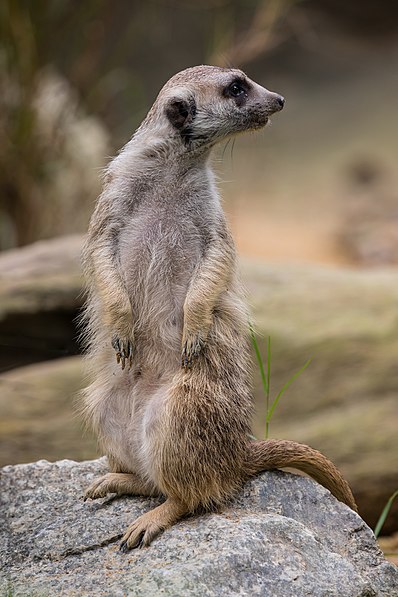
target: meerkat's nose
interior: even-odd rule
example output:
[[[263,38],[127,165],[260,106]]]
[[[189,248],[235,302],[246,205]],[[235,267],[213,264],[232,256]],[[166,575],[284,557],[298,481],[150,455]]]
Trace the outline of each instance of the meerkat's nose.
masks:
[[[285,104],[285,98],[282,96],[277,94],[275,100],[278,105],[280,110],[283,109],[283,108]]]
[[[278,112],[278,111],[282,110],[285,104],[285,101],[284,97],[277,93],[273,92],[268,92],[268,95],[267,100],[268,106],[272,113]]]

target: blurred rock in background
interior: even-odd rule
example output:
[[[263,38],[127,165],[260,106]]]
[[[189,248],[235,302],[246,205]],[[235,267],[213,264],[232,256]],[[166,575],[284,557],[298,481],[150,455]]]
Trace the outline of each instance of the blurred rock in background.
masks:
[[[398,265],[398,191],[393,182],[393,172],[385,171],[382,166],[367,159],[363,158],[350,166],[348,173],[348,182],[350,186],[344,218],[338,240],[348,256],[359,265],[380,266],[384,264]]]

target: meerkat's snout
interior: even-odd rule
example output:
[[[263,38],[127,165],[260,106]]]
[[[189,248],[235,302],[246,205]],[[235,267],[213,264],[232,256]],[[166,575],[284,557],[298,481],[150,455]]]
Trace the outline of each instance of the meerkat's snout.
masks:
[[[248,98],[246,106],[242,109],[246,108],[247,120],[246,128],[242,130],[256,130],[265,127],[269,121],[269,118],[274,114],[282,110],[286,101],[283,96],[275,92],[269,90],[251,81],[252,89],[252,93]]]
[[[282,96],[278,94],[274,94],[275,98],[274,97],[274,102],[276,107],[276,111],[278,111],[282,110],[285,104],[285,98]]]
[[[281,95],[277,93],[262,87],[260,92],[263,99],[264,104],[269,115],[278,112],[282,110],[285,104],[285,98]]]

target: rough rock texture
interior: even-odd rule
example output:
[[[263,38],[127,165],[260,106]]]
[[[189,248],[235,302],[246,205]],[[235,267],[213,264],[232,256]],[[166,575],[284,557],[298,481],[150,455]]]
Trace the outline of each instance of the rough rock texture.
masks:
[[[126,497],[85,503],[80,499],[84,489],[94,477],[106,470],[105,459],[81,463],[65,460],[54,463],[43,461],[31,464],[4,467],[1,478],[0,562],[2,567],[1,586],[4,595],[92,596],[130,596],[151,597],[155,595],[220,597],[259,595],[273,597],[300,597],[305,595],[328,597],[398,597],[398,569],[386,562],[376,544],[373,534],[359,516],[333,498],[329,492],[309,479],[280,472],[266,473],[247,484],[235,501],[222,513],[198,516],[181,522],[158,538],[148,549],[138,550],[125,555],[118,551],[118,540],[123,530],[136,516],[157,504],[158,500]]]

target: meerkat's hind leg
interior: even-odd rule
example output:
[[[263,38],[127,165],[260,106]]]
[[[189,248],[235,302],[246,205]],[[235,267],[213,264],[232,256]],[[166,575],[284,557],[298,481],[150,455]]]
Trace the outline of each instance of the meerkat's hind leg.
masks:
[[[120,546],[120,550],[125,553],[131,549],[144,547],[149,545],[153,539],[166,529],[174,524],[186,514],[188,513],[187,507],[180,502],[174,499],[168,498],[164,503],[150,511],[142,515],[133,522],[128,528],[122,539]]]
[[[91,498],[92,500],[104,497],[110,493],[115,493],[119,495],[131,495],[156,496],[160,494],[155,487],[146,482],[137,475],[132,473],[115,473],[111,472],[106,474],[103,476],[96,479],[85,492],[84,497],[84,501]]]

